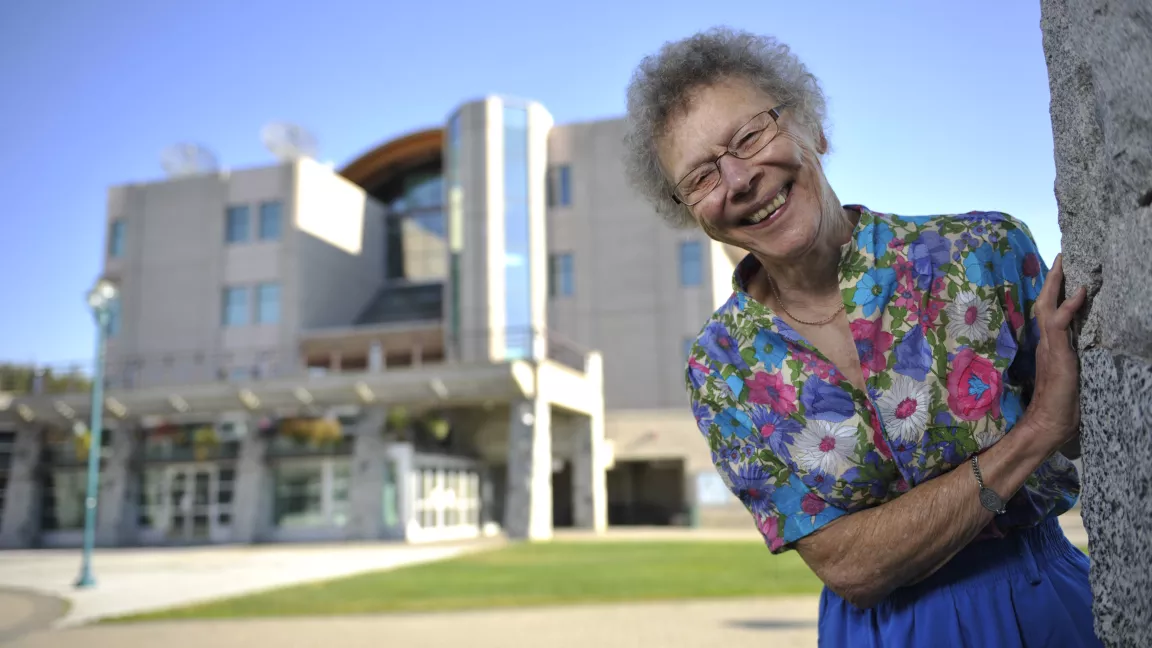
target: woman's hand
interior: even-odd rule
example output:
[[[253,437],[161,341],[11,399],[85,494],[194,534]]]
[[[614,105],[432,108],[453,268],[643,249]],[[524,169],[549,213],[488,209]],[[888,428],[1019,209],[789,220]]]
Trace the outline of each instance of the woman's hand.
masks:
[[[1079,362],[1070,340],[1070,326],[1076,314],[1086,301],[1086,289],[1082,287],[1072,296],[1059,303],[1064,281],[1061,256],[1059,254],[1034,305],[1034,312],[1038,322],[1040,338],[1036,351],[1036,370],[1035,387],[1032,399],[1021,423],[1026,423],[1032,434],[1052,453],[1074,439],[1079,429],[1080,418],[1079,397]]]

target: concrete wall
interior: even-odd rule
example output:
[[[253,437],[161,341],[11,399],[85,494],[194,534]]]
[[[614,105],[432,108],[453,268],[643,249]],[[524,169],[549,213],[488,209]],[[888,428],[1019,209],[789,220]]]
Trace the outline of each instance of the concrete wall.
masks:
[[[1152,274],[1152,89],[1152,5],[1145,0],[1042,0],[1042,26],[1050,80],[1057,178],[1056,188],[1069,286],[1091,285],[1094,298],[1078,339],[1082,368],[1083,519],[1090,539],[1096,634],[1109,646],[1152,646],[1152,541],[1152,475],[1148,468],[1152,463],[1152,291],[1147,280]]]
[[[126,225],[124,254],[118,258],[105,257],[105,275],[119,282],[121,293],[121,328],[108,344],[108,369],[113,383],[140,386],[211,381],[234,372],[249,372],[255,367],[266,374],[290,372],[298,369],[297,343],[301,329],[349,325],[377,291],[383,280],[383,207],[334,171],[307,158],[293,163],[110,188],[108,195],[108,223],[121,219]],[[226,287],[241,286],[249,288],[250,315],[254,315],[257,285],[276,282],[280,287],[280,318],[278,323],[222,327],[223,292]],[[278,200],[282,206],[281,237],[266,242],[257,238],[260,203]],[[248,205],[251,240],[229,244],[225,239],[227,207]]]
[[[684,384],[685,339],[694,338],[720,301],[729,295],[732,264],[698,229],[677,231],[664,225],[647,204],[626,185],[622,164],[623,120],[612,120],[555,127],[549,141],[549,165],[570,165],[572,205],[551,207],[548,213],[548,248],[551,253],[572,253],[575,278],[574,295],[550,299],[548,319],[551,329],[582,345],[602,351],[605,364],[606,406],[609,410],[680,408],[690,418]],[[704,243],[703,276],[700,287],[684,288],[680,285],[679,244],[692,239]]]
[[[383,206],[365,194],[362,189],[314,161],[306,159],[296,165],[295,214],[299,292],[299,327],[305,329],[349,325],[368,303],[382,284],[384,247],[383,232]]]

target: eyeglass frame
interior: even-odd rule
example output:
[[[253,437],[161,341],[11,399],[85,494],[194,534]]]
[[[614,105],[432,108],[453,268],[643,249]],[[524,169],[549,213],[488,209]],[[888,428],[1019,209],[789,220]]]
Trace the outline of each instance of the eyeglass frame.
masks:
[[[676,182],[670,195],[675,203],[689,207],[700,203],[712,193],[723,181],[723,172],[719,165],[720,159],[727,155],[731,155],[737,159],[748,159],[763,151],[780,132],[779,120],[782,112],[788,105],[781,104],[768,110],[757,113],[735,131],[726,147],[726,151],[718,156],[710,162],[705,162],[694,167]],[[760,148],[742,158],[734,152],[734,141],[744,128],[764,114],[768,114],[776,128],[772,135]],[[697,201],[689,203],[680,198],[677,194],[677,189],[682,182],[698,169],[709,164],[715,166],[720,179],[715,186],[710,189]]]

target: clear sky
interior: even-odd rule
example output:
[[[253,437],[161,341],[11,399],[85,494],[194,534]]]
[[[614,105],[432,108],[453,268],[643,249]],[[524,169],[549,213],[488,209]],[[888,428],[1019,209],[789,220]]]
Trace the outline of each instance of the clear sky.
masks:
[[[625,86],[637,61],[663,43],[718,24],[774,35],[791,45],[822,81],[830,106],[828,175],[842,200],[907,215],[988,209],[1006,211],[1028,222],[1049,262],[1059,249],[1047,80],[1036,1],[886,2],[659,1],[595,0],[567,3],[492,0],[423,2],[325,0],[321,2],[102,0],[4,0],[0,5],[0,184],[3,196],[0,260],[5,296],[0,317],[0,360],[55,362],[91,358],[93,327],[82,297],[100,270],[107,186],[160,178],[159,152],[169,144],[191,140],[207,144],[225,167],[237,168],[272,163],[259,138],[260,126],[272,120],[291,120],[312,129],[320,143],[320,159],[342,165],[377,144],[406,131],[439,125],[458,103],[495,92],[542,101],[559,123],[621,116]]]

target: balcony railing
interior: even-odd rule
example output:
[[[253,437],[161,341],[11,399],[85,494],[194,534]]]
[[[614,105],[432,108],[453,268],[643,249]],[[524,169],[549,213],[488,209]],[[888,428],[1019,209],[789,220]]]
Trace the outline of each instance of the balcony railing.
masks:
[[[223,382],[238,383],[283,378],[338,374],[373,373],[420,366],[506,361],[534,358],[544,358],[581,372],[585,370],[588,352],[584,347],[549,330],[506,329],[453,336],[449,334],[443,344],[434,348],[388,347],[366,348],[350,354],[340,338],[332,339],[333,356],[341,359],[331,362],[285,354],[282,350],[266,349],[227,353],[191,350],[159,353],[110,356],[106,361],[104,383],[108,390],[127,390]],[[0,396],[80,393],[90,391],[92,361],[30,366],[0,363]]]

